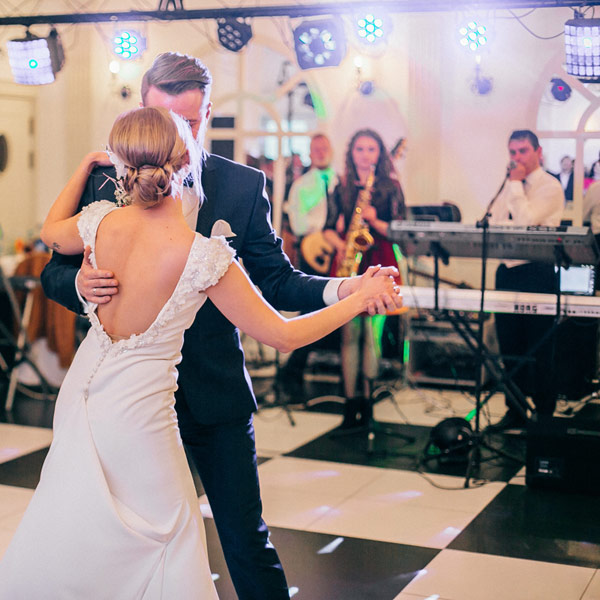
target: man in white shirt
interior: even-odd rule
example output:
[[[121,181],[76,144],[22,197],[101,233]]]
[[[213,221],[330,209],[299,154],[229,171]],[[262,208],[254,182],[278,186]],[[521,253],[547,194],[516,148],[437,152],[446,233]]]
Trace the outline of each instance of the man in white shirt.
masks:
[[[327,198],[337,184],[337,176],[331,166],[333,152],[329,138],[321,132],[311,137],[310,150],[311,167],[307,172],[293,182],[288,195],[287,210],[291,231],[299,240],[309,234],[322,231],[326,222],[327,212]],[[304,267],[309,266],[302,257],[299,268],[304,271]]]
[[[327,197],[335,189],[338,179],[331,165],[333,154],[331,143],[328,137],[320,132],[311,137],[310,150],[311,168],[293,182],[288,195],[287,208],[290,229],[298,241],[298,268],[305,273],[313,275],[328,275],[329,273],[315,270],[315,265],[327,258],[322,249],[329,246],[324,239],[311,246],[303,245],[302,240],[308,235],[322,232],[327,218]],[[295,350],[290,356],[281,375],[287,392],[294,395],[302,393],[303,373],[310,352],[315,345],[311,345]],[[316,343],[317,346],[328,345],[329,337]],[[304,255],[312,249],[319,249],[320,251],[310,256]],[[336,331],[330,336],[340,335]],[[338,342],[333,347],[340,347]]]
[[[490,210],[490,225],[540,226],[556,227],[560,225],[564,204],[564,194],[561,184],[557,178],[543,170],[541,166],[541,148],[537,137],[531,130],[517,130],[510,135],[508,147],[511,161],[505,186]],[[512,379],[523,393],[532,397],[537,413],[553,415],[556,404],[556,385],[553,377],[554,345],[549,331],[553,326],[553,316],[495,314],[497,337],[507,372],[517,367]],[[530,292],[554,293],[556,289],[556,279],[553,265],[548,263],[526,262],[501,264],[496,273],[496,289]],[[493,430],[501,430],[525,426],[525,420],[520,411],[509,404],[507,412],[500,422],[489,428]],[[531,360],[524,358],[531,351]]]

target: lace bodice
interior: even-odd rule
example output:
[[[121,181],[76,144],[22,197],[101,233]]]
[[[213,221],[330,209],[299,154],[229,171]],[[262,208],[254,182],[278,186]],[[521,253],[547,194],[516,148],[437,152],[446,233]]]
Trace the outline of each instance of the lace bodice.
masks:
[[[154,343],[167,324],[171,323],[176,315],[184,315],[190,312],[191,318],[185,327],[178,327],[181,331],[190,324],[196,311],[204,299],[199,297],[198,293],[217,283],[227,270],[236,253],[229,245],[223,235],[213,236],[208,238],[196,233],[184,268],[174,291],[148,329],[141,334],[134,334],[127,338],[113,342],[103,328],[96,313],[97,305],[90,303],[88,313],[92,327],[96,330],[103,348],[118,347],[119,352],[129,350]],[[91,248],[90,260],[93,266],[97,268],[95,252],[96,233],[103,218],[118,207],[114,203],[104,200],[90,204],[84,208],[78,221],[78,229],[84,245]]]

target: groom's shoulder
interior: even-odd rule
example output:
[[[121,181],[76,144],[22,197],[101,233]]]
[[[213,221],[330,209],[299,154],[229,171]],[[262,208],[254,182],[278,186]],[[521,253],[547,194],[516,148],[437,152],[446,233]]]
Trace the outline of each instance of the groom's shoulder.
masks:
[[[116,172],[114,166],[95,166],[91,172],[88,178],[82,199],[84,204],[87,203],[100,200],[106,200],[115,201],[115,186]]]
[[[207,174],[213,172],[220,176],[251,178],[261,177],[263,173],[259,170],[254,168],[231,160],[215,154],[208,154],[206,160],[204,167],[204,170]]]

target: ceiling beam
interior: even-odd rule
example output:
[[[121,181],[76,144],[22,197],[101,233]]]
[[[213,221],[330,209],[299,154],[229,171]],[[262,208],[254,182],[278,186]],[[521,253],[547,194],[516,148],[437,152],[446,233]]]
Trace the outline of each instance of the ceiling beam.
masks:
[[[5,17],[0,18],[0,25],[16,25],[29,26],[39,24],[75,24],[80,23],[170,21],[228,18],[301,17],[353,14],[363,6],[363,2],[330,2],[319,4],[307,5],[265,6],[192,10],[167,10],[87,13],[83,12],[70,14],[42,14]],[[484,0],[465,2],[458,0],[376,0],[369,3],[370,7],[381,8],[391,13],[412,12],[437,12],[461,10],[547,8],[567,7],[582,9],[582,0]],[[600,0],[589,0],[584,6],[593,6],[600,5]]]

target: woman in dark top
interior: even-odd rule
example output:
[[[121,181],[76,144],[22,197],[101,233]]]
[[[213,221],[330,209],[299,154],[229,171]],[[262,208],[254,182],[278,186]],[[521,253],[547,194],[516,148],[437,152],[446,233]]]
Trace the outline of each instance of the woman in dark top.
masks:
[[[336,249],[336,265],[341,266],[343,258],[356,253],[348,250],[348,231],[351,225],[361,190],[367,196],[368,202],[361,212],[362,227],[367,228],[373,239],[373,244],[363,254],[357,273],[363,273],[369,265],[394,264],[395,260],[392,245],[386,238],[387,228],[390,221],[405,218],[404,196],[400,185],[395,177],[390,157],[380,136],[374,130],[364,129],[356,132],[351,139],[346,153],[345,172],[329,201],[327,220],[324,233],[326,238]],[[341,351],[344,394],[346,399],[343,428],[350,428],[367,424],[371,417],[372,409],[370,399],[373,381],[377,377],[381,352],[381,333],[385,317],[360,316],[356,318],[342,328],[342,342]],[[367,183],[374,167],[374,177],[369,194]],[[337,270],[335,274],[348,275]]]

